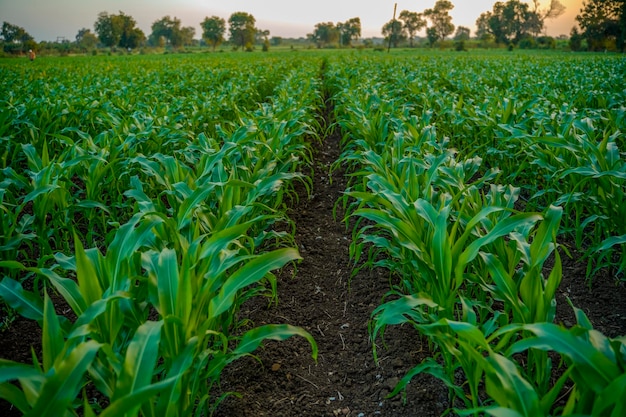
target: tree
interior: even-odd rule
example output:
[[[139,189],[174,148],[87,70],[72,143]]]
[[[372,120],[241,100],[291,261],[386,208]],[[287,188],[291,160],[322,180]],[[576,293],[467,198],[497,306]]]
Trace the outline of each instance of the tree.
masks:
[[[361,22],[359,17],[355,17],[343,23],[338,23],[336,27],[339,32],[339,39],[341,45],[350,46],[352,41],[353,40],[357,40],[361,35]]]
[[[261,44],[262,46],[262,51],[265,52],[269,51],[270,43],[269,38],[270,34],[270,30],[265,30],[257,29],[255,40],[257,44]]]
[[[116,20],[122,29],[119,44],[120,47],[134,49],[144,43],[146,39],[145,35],[142,30],[136,27],[136,21],[132,17],[120,12],[120,15],[114,17],[114,21]]]
[[[433,47],[436,42],[438,41],[439,37],[436,28],[432,27],[428,27],[426,31],[428,42],[431,47]]]
[[[193,44],[193,40],[195,33],[195,28],[191,26],[181,27],[175,39],[175,41],[171,43],[176,47],[184,46],[188,46]]]
[[[94,29],[97,34],[100,41],[104,46],[108,47],[113,48],[118,45],[119,41],[121,37],[121,27],[115,25],[113,19],[113,15],[110,16],[107,12],[100,12],[97,19],[94,25]]]
[[[466,41],[470,39],[470,33],[471,33],[469,28],[462,26],[458,26],[456,32],[454,36],[454,40],[459,41]]]
[[[490,21],[493,15],[490,11],[481,14],[476,21],[476,37],[482,40],[489,36],[489,37],[494,36],[492,28],[490,26]]]
[[[626,1],[622,0],[590,0],[584,3],[579,15],[576,18],[582,30],[582,35],[587,41],[588,48],[594,51],[611,49],[613,45],[620,50],[624,51],[624,38],[626,34]]]
[[[96,35],[92,33],[90,29],[86,28],[81,28],[78,32],[76,36],[76,44],[78,48],[84,52],[95,49],[97,45],[98,39]]]
[[[315,29],[313,33],[306,36],[316,44],[319,49],[327,45],[338,41],[339,37],[339,31],[333,22],[327,22],[325,23],[319,23],[315,25]]]
[[[101,12],[98,17],[94,25],[95,30],[101,43],[105,46],[112,48],[119,46],[125,48],[135,48],[145,41],[145,36],[142,30],[136,27],[136,22],[131,16],[125,15],[121,10],[119,15],[110,15],[106,12]]]
[[[399,43],[407,39],[407,33],[401,21],[392,19],[384,25],[382,29],[382,33],[385,38],[385,40],[391,44],[396,48],[398,47]]]
[[[454,32],[455,27],[452,23],[452,18],[449,14],[449,11],[453,9],[454,5],[448,0],[437,0],[433,8],[424,10],[424,15],[431,23],[431,29],[430,34],[427,31],[427,35],[430,35],[429,37],[435,37],[436,41],[445,39],[448,36]]]
[[[181,27],[181,21],[177,17],[172,18],[168,15],[154,22],[151,27],[152,31],[150,38],[150,43],[153,45],[163,46],[168,44],[175,48],[191,44],[195,33],[195,28],[191,27]]]
[[[0,35],[4,44],[3,49],[5,52],[14,53],[22,53],[30,49],[34,49],[36,47],[36,43],[31,35],[23,28],[5,21],[4,20],[0,34]]]
[[[252,45],[254,41],[257,30],[255,27],[256,20],[252,15],[244,12],[235,12],[230,17],[228,23],[229,25],[230,39],[234,44],[243,49],[248,45]]]
[[[481,38],[486,34],[492,34],[495,38],[497,43],[517,43],[522,39],[533,33],[539,33],[543,27],[542,21],[535,11],[532,11],[527,3],[523,3],[519,0],[510,0],[505,3],[501,2],[495,2],[492,12],[486,12],[480,15],[476,22],[477,30],[477,36]]]
[[[569,45],[571,50],[574,51],[580,51],[582,48],[582,40],[583,38],[576,27],[573,27],[570,33]]]
[[[408,34],[409,42],[411,47],[413,47],[413,40],[417,32],[421,30],[426,27],[427,23],[422,14],[416,12],[412,12],[407,10],[400,11],[399,19],[403,24],[404,28]]]
[[[203,30],[203,34],[202,36],[205,41],[208,44],[212,45],[214,51],[218,45],[224,41],[224,36],[226,29],[226,23],[224,19],[216,16],[212,16],[211,18],[207,17],[204,20],[201,24]]]

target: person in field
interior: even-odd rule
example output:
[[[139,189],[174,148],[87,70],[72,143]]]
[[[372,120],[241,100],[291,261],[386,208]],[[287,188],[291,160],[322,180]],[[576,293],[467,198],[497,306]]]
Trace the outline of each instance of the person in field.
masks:
[[[29,49],[29,57],[30,61],[34,61],[36,57],[36,56],[35,52],[31,49]]]

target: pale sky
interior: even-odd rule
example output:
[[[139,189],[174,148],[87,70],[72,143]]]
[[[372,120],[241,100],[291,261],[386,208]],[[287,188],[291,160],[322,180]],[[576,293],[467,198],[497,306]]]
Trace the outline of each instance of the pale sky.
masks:
[[[397,3],[397,11],[406,10],[420,12],[434,5],[435,0],[404,1],[380,0],[237,0],[226,1],[205,0],[9,0],[0,0],[0,19],[25,28],[38,41],[44,40],[53,41],[60,37],[73,41],[80,28],[92,29],[98,13],[104,11],[114,15],[121,11],[133,17],[148,37],[153,22],[167,15],[180,18],[183,26],[195,26],[197,39],[203,34],[198,24],[206,17],[216,15],[227,20],[233,12],[243,11],[255,16],[258,29],[270,30],[270,36],[293,37],[304,37],[313,31],[316,23],[325,22],[342,22],[354,17],[360,17],[362,26],[362,37],[381,37],[381,27],[393,17],[394,3]],[[482,13],[492,9],[495,0],[452,0],[455,7],[451,12],[454,24],[469,27],[474,31],[476,18]],[[568,34],[575,23],[574,17],[579,13],[583,0],[560,0],[566,7],[566,13],[560,18],[546,21],[548,35]],[[540,4],[546,6],[550,0],[542,0]]]

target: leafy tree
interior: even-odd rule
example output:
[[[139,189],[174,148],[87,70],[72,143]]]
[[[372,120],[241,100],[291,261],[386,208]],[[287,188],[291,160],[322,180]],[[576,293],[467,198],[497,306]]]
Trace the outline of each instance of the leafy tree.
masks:
[[[483,39],[488,36],[494,36],[493,31],[490,26],[490,21],[492,17],[492,12],[488,11],[481,14],[477,19],[475,23],[476,27],[476,37],[479,39]]]
[[[396,48],[398,47],[399,43],[407,39],[407,32],[404,26],[401,21],[392,19],[384,25],[382,29],[382,33],[386,41],[390,43]]]
[[[262,51],[265,52],[269,51],[270,43],[269,38],[270,34],[270,30],[265,30],[257,29],[257,30],[255,38],[255,42],[262,45]]]
[[[125,15],[121,11],[119,15],[113,18],[118,21],[122,28],[121,35],[119,42],[119,46],[123,48],[129,48],[134,49],[138,47],[144,43],[146,39],[145,35],[142,30],[136,27],[136,22],[131,16]]]
[[[94,25],[95,30],[101,43],[105,46],[112,48],[117,46],[125,48],[135,48],[145,41],[145,36],[142,30],[136,27],[136,21],[130,16],[126,15],[120,11],[119,15],[110,15],[106,12],[101,12],[98,17]]]
[[[582,30],[582,35],[587,41],[588,48],[595,51],[609,49],[614,45],[620,50],[624,51],[624,38],[626,34],[626,1],[622,0],[590,0],[584,3],[579,15],[576,18]]]
[[[432,27],[428,27],[426,31],[428,42],[431,47],[438,41],[439,37],[436,28]]]
[[[187,26],[181,28],[177,34],[177,36],[172,43],[175,47],[186,46],[193,44],[193,40],[195,33],[195,28],[191,26]]]
[[[113,15],[110,15],[106,12],[100,12],[94,25],[94,29],[97,34],[100,41],[104,46],[112,48],[118,45],[119,41],[121,37],[121,27],[114,24]]]
[[[458,26],[456,32],[454,36],[454,40],[457,41],[466,41],[470,39],[470,34],[471,32],[469,28],[462,26]]]
[[[341,45],[350,46],[352,41],[353,40],[357,40],[361,35],[361,22],[359,17],[355,17],[343,23],[338,23],[336,27],[339,32],[339,37]]]
[[[86,28],[81,28],[78,32],[76,36],[76,44],[79,49],[83,51],[87,51],[92,50],[97,46],[98,40],[97,36],[93,33],[92,33],[90,29]]]
[[[245,12],[235,12],[230,17],[228,21],[230,36],[230,40],[236,45],[243,48],[249,44],[251,45],[254,41],[257,30],[255,26],[256,20],[252,15]]]
[[[202,36],[205,41],[208,44],[212,45],[214,51],[218,45],[224,41],[224,36],[226,29],[226,23],[224,19],[216,16],[212,16],[211,18],[207,17],[204,20],[201,24],[203,30],[203,34]]]
[[[421,13],[413,12],[406,10],[400,11],[399,19],[403,24],[404,28],[408,34],[409,41],[412,48],[413,46],[413,40],[417,32],[421,30],[426,27],[427,23],[422,14]]]
[[[578,51],[582,50],[582,43],[583,37],[576,27],[573,27],[570,33],[569,46],[572,51]]]
[[[270,32],[269,30],[265,30],[257,29],[256,33],[255,38],[256,43],[263,43],[267,40],[269,41]]]
[[[175,48],[191,44],[195,33],[195,28],[191,27],[181,27],[181,21],[177,17],[172,18],[168,15],[154,22],[151,27],[152,31],[150,38],[150,43],[154,45],[165,46],[163,45],[168,44]]]
[[[339,38],[339,31],[333,22],[327,22],[325,23],[319,23],[315,25],[315,29],[313,33],[306,36],[316,44],[319,49],[329,44],[337,42]]]
[[[0,34],[3,42],[3,49],[5,52],[16,53],[21,53],[30,49],[35,49],[36,43],[31,35],[23,28],[5,21],[4,20]]]
[[[452,23],[452,18],[448,13],[455,7],[449,0],[437,0],[433,8],[431,9],[426,9],[423,14],[431,22],[430,33],[426,32],[429,38],[436,37],[435,41],[442,40],[454,32],[455,27]]]
[[[480,39],[486,34],[490,34],[494,36],[497,43],[517,43],[523,38],[532,33],[539,33],[543,27],[543,23],[538,13],[530,9],[529,4],[521,2],[520,0],[510,0],[505,3],[501,2],[495,2],[492,10],[481,14],[476,22],[477,30],[477,35]]]

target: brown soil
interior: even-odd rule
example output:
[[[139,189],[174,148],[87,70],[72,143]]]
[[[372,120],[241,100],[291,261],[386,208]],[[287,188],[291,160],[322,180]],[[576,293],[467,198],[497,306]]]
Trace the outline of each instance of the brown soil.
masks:
[[[303,327],[314,336],[319,347],[318,363],[313,362],[308,342],[298,337],[282,342],[268,342],[259,350],[257,359],[247,358],[234,363],[224,371],[219,392],[239,392],[242,397],[230,396],[221,404],[216,413],[218,417],[263,416],[440,416],[449,406],[447,389],[438,381],[428,376],[416,377],[408,388],[405,403],[401,395],[390,400],[385,397],[405,373],[429,355],[427,343],[419,338],[415,330],[405,327],[390,328],[385,335],[386,348],[378,339],[379,364],[374,363],[368,329],[371,313],[380,303],[393,281],[388,272],[382,270],[362,271],[350,281],[351,267],[348,252],[351,234],[340,220],[333,218],[333,209],[346,184],[341,170],[329,176],[329,166],[339,157],[338,137],[330,137],[315,149],[316,162],[313,194],[310,199],[303,192],[289,213],[297,227],[296,239],[303,259],[295,274],[288,268],[280,274],[278,287],[279,305],[268,307],[266,300],[251,300],[242,307],[241,316],[249,318],[256,326],[268,323],[286,323]],[[590,289],[584,278],[584,266],[564,256],[563,282],[558,297],[557,321],[569,325],[575,323],[575,318],[565,300],[565,295],[587,313],[596,328],[609,336],[626,335],[626,287],[608,274],[596,276]],[[40,330],[37,324],[19,317],[0,338],[0,357],[31,364],[31,347],[40,350]],[[0,416],[20,415],[4,401],[0,400]]]

